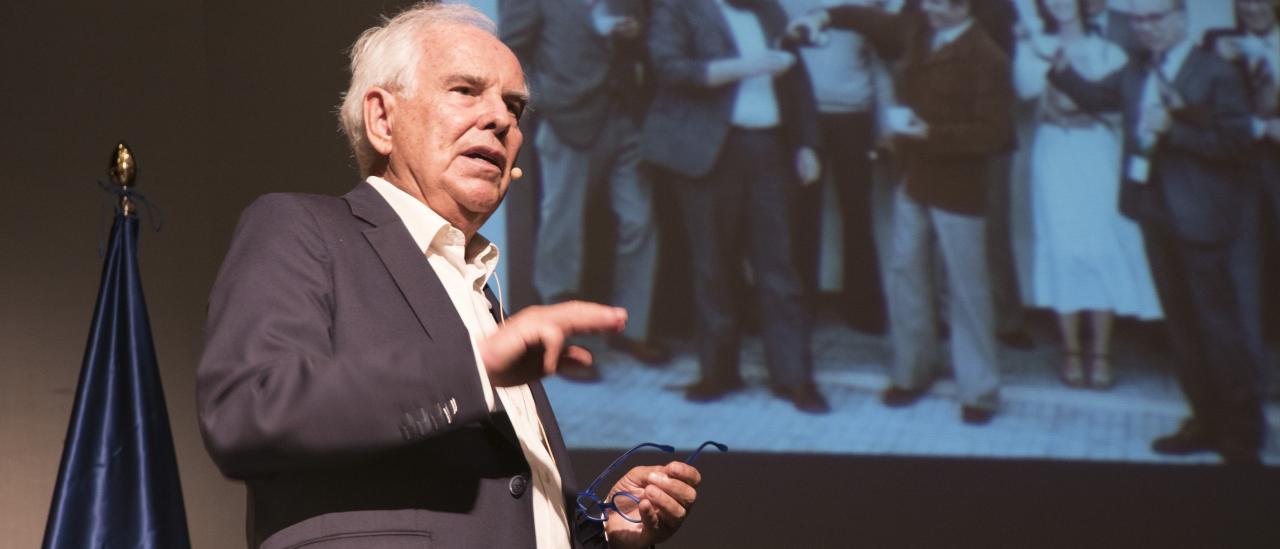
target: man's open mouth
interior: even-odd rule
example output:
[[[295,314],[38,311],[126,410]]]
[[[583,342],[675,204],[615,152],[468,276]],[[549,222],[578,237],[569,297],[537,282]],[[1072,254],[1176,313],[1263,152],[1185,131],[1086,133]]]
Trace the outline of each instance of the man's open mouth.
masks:
[[[477,147],[468,150],[463,153],[465,157],[486,161],[501,170],[505,170],[505,156],[500,150],[484,147]]]

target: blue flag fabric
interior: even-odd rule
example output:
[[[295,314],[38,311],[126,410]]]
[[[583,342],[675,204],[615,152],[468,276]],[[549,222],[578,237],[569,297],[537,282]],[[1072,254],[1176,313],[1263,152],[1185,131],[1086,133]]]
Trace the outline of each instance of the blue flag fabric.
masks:
[[[138,271],[137,252],[139,222],[136,216],[117,215],[111,230],[102,279],[43,542],[45,549],[124,548],[190,548],[189,538],[174,446]]]

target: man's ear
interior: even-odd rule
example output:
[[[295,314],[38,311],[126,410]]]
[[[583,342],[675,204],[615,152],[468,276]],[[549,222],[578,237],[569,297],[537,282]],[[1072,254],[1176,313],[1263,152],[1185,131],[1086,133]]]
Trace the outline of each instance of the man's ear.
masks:
[[[396,98],[391,92],[379,87],[372,87],[363,96],[363,114],[366,137],[374,150],[384,157],[390,155],[392,148],[392,112],[395,107]]]

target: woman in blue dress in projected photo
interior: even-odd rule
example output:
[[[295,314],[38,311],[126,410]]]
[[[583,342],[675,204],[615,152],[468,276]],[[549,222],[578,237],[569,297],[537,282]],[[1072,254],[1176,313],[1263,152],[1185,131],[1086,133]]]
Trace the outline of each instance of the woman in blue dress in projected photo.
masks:
[[[1046,83],[1046,75],[1056,55],[1065,55],[1077,73],[1096,81],[1125,65],[1128,57],[1122,49],[1085,28],[1083,0],[1035,0],[1036,7],[1043,24],[1043,33],[1020,32],[1014,63],[1015,88],[1023,99],[1038,98],[1036,131],[1030,159],[1033,248],[1032,304],[1056,311],[1064,347],[1060,375],[1068,386],[1106,388],[1114,383],[1109,351],[1112,322],[1116,314],[1155,320],[1162,315],[1138,226],[1118,212],[1121,144],[1118,121],[1079,109],[1067,96]],[[1081,318],[1087,319],[1092,337],[1088,350],[1082,353]]]

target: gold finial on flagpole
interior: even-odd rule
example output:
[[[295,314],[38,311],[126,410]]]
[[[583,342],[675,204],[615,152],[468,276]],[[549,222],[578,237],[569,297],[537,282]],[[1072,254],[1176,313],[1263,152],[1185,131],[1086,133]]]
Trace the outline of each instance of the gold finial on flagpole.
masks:
[[[112,182],[117,185],[124,191],[136,185],[137,166],[135,157],[125,141],[121,140],[114,149],[108,168],[108,174]],[[121,196],[121,208],[123,215],[128,216],[133,212],[134,206],[127,194]]]

